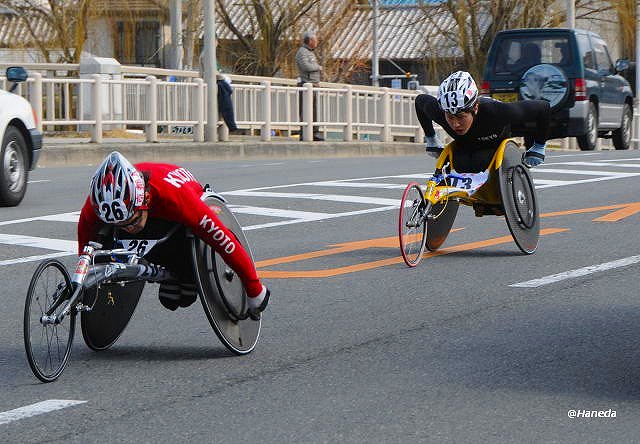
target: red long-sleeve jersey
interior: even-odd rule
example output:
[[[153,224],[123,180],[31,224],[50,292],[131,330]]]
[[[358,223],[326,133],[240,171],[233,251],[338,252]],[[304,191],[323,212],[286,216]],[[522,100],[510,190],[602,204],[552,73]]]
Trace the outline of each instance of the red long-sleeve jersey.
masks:
[[[201,199],[202,187],[191,172],[185,168],[170,164],[154,163],[138,163],[134,167],[148,178],[147,186],[150,196],[148,203],[149,218],[158,218],[179,223],[187,227],[197,236],[211,246],[240,277],[249,297],[257,296],[261,292],[262,287],[251,259],[247,252],[237,240],[231,231],[226,228],[216,215]],[[98,232],[104,223],[96,216],[88,197],[81,211],[78,226],[78,246],[79,254],[88,242],[97,239]]]

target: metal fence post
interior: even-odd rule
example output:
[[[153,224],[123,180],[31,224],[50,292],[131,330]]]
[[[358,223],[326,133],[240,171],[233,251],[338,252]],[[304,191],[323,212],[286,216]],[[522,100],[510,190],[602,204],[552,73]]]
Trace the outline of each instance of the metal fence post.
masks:
[[[303,87],[305,88],[303,92],[303,121],[307,124],[303,128],[302,135],[303,133],[303,141],[313,141],[313,118],[314,112],[313,93],[313,84],[309,83],[304,83]]]
[[[343,131],[343,139],[346,143],[352,141],[353,135],[353,120],[352,87],[348,85],[346,89],[345,102],[345,116],[346,124]]]
[[[264,122],[261,127],[261,141],[271,141],[271,118],[272,120],[271,111],[271,82],[267,81],[262,81],[261,84],[263,87],[262,94],[263,92],[263,98],[262,103],[263,113],[262,111]]]
[[[42,74],[35,71],[32,75],[34,79],[33,96],[31,100],[32,105],[34,109],[37,119],[36,125],[38,130],[42,132],[43,128],[43,97],[42,78]]]
[[[383,92],[382,99],[382,109],[383,127],[380,136],[382,142],[392,142],[391,131],[391,96],[388,88],[384,87],[386,88],[382,88]]]
[[[147,110],[150,123],[147,127],[146,134],[146,140],[149,142],[158,142],[157,132],[158,118],[157,99],[158,79],[154,76],[147,76],[146,79],[149,83],[149,87],[147,93]]]
[[[92,74],[93,84],[92,94],[93,104],[92,116],[93,114],[94,125],[91,140],[94,143],[102,143],[103,139],[102,131],[103,127],[102,122],[102,77],[98,74]]]
[[[55,104],[56,106],[54,83],[52,82],[47,82],[46,87],[46,116],[47,120],[55,120]],[[47,71],[47,77],[53,80],[55,77],[53,72]],[[55,131],[55,126],[49,124],[47,130],[51,131]]]
[[[196,78],[195,81],[197,85],[196,91],[195,110],[195,116],[197,123],[195,126],[194,137],[194,141],[199,142],[204,142],[204,119],[205,121],[204,108],[205,93],[204,82],[202,78]]]

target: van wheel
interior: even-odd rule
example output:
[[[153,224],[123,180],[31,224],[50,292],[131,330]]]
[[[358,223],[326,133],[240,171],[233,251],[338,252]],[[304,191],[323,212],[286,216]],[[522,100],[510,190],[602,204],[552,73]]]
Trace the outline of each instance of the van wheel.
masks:
[[[0,150],[0,206],[15,206],[19,204],[26,193],[28,172],[26,161],[26,152],[27,147],[22,134],[15,126],[8,126],[5,133]]]
[[[620,128],[613,131],[612,134],[613,143],[616,150],[625,150],[629,149],[631,140],[631,132],[633,117],[633,113],[631,108],[627,102],[624,105],[621,126]]]
[[[598,117],[596,108],[594,103],[590,101],[589,108],[587,118],[587,131],[585,135],[577,137],[578,144],[581,150],[587,151],[591,151],[595,150],[597,144],[598,132]]]

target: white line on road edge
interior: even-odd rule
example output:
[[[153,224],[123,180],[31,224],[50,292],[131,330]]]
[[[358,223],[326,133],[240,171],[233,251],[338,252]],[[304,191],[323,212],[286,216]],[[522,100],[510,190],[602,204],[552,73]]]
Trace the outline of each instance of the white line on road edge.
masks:
[[[88,401],[68,400],[47,400],[27,406],[0,413],[0,425],[42,414],[76,405],[85,403]]]
[[[77,254],[74,252],[61,252],[55,253],[41,255],[37,255],[24,257],[13,259],[9,259],[0,261],[0,266],[12,265],[21,263],[25,263],[44,260],[47,259],[56,258],[74,255]]]
[[[638,255],[596,265],[589,266],[556,274],[543,277],[538,279],[512,284],[509,286],[511,287],[534,288],[564,280],[583,276],[616,268],[627,266],[640,262],[640,255]]]

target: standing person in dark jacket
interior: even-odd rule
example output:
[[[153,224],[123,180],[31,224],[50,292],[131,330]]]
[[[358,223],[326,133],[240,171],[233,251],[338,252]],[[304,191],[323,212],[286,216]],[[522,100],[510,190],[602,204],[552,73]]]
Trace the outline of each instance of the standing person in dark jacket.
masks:
[[[306,83],[312,83],[314,87],[318,87],[321,79],[321,74],[322,68],[318,62],[314,51],[318,44],[318,38],[314,32],[308,31],[303,34],[303,44],[298,50],[295,58],[297,67],[299,71],[299,75],[298,86],[302,86]],[[303,121],[303,92],[299,92],[299,105],[300,121]],[[325,140],[320,135],[317,127],[313,127],[313,141],[321,141]],[[314,93],[313,100],[313,120],[317,122],[316,97]]]
[[[218,104],[219,112],[222,116],[230,132],[237,132],[238,128],[235,121],[233,105],[231,96],[233,91],[231,84],[230,78],[219,74],[217,79],[218,93]]]
[[[417,116],[425,132],[427,145],[426,152],[437,158],[442,151],[443,145],[436,135],[432,122],[438,123],[454,140],[453,152],[455,157],[455,167],[457,172],[478,172],[486,169],[500,143],[511,135],[511,124],[518,123],[535,122],[536,127],[533,137],[533,145],[527,148],[523,161],[529,168],[539,165],[544,162],[550,111],[549,103],[543,100],[530,100],[511,103],[505,103],[489,98],[478,98],[478,90],[475,82],[469,73],[458,70],[445,79],[440,86],[437,98],[426,94],[419,95],[415,102]]]

